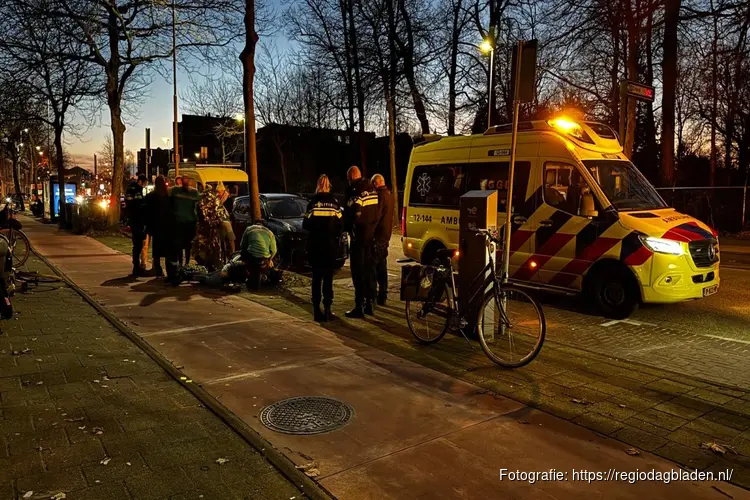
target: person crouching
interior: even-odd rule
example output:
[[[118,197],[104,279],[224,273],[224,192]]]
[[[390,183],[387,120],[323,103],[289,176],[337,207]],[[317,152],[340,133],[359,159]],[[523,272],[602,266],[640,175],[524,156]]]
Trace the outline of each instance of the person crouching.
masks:
[[[314,308],[314,320],[321,322],[335,319],[331,309],[333,298],[333,277],[338,246],[343,228],[343,213],[337,200],[331,193],[331,184],[327,175],[321,175],[317,182],[316,193],[308,204],[303,223],[303,229],[309,231],[306,248],[308,260],[313,270],[312,285],[312,301]],[[320,311],[321,297],[325,311]]]

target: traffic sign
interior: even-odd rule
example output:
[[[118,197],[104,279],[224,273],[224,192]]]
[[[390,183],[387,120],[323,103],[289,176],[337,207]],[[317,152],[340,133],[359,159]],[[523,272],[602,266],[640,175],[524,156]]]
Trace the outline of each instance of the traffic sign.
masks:
[[[643,101],[652,102],[654,101],[655,91],[654,87],[626,80],[622,82],[626,95]]]

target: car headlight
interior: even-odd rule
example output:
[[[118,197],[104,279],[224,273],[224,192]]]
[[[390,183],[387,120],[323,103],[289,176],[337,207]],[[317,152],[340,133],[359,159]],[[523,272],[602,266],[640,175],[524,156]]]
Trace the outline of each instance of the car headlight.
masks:
[[[682,244],[678,241],[648,236],[640,236],[641,241],[651,252],[673,255],[682,255],[684,251]]]

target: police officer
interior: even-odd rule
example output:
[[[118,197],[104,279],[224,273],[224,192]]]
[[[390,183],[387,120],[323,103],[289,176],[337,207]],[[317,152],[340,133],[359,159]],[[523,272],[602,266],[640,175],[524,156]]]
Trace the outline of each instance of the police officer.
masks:
[[[306,248],[308,259],[312,267],[312,300],[314,308],[314,320],[320,322],[336,319],[330,310],[333,300],[333,282],[334,266],[343,225],[343,215],[339,203],[331,193],[331,184],[327,175],[321,175],[317,182],[316,193],[308,204],[303,224],[303,228],[309,232]],[[322,286],[322,300],[325,311],[320,310]]]
[[[375,230],[378,219],[378,197],[371,184],[367,180],[362,178],[359,167],[353,166],[347,171],[347,178],[350,184],[344,216],[345,228],[351,235],[351,246],[350,265],[355,292],[355,308],[345,313],[348,318],[363,318],[365,314],[373,315],[373,307],[372,303],[376,293],[375,272],[373,250]]]
[[[378,287],[377,299],[378,305],[382,306],[386,304],[387,297],[388,283],[387,262],[388,250],[393,228],[394,214],[394,204],[392,195],[385,183],[384,177],[380,174],[375,174],[371,180],[372,184],[376,191],[378,198],[378,220],[375,231],[374,247],[375,267],[376,279]]]
[[[133,265],[132,276],[136,277],[145,275],[145,269],[141,267],[141,262],[140,258],[146,236],[146,227],[145,201],[143,193],[143,189],[147,182],[147,177],[141,173],[137,179],[133,180],[126,190],[125,201],[125,210],[131,230],[133,248],[132,249],[132,259]]]

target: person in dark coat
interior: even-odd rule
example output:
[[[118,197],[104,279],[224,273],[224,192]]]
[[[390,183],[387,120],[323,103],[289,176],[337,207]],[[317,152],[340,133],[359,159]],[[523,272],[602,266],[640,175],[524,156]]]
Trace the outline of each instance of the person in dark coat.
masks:
[[[333,298],[333,278],[336,256],[342,230],[343,214],[339,203],[331,193],[331,184],[327,175],[322,175],[318,180],[315,194],[308,204],[303,223],[303,228],[309,232],[306,247],[308,259],[313,271],[312,284],[312,300],[314,308],[314,320],[321,322],[335,319],[331,309]],[[325,311],[320,311],[321,297]]]
[[[345,313],[348,318],[363,318],[365,314],[373,315],[373,303],[376,293],[375,270],[373,252],[375,229],[378,218],[378,197],[369,181],[362,178],[361,173],[358,167],[352,166],[347,173],[350,186],[344,216],[345,228],[351,236],[351,242],[350,265],[355,292],[355,308]]]
[[[166,180],[163,176],[159,175],[155,181],[154,190],[145,197],[147,214],[146,229],[152,240],[152,249],[153,271],[156,276],[163,277],[164,273],[160,260],[164,258],[166,265],[168,278],[173,279],[176,274],[176,224]]]
[[[146,236],[145,223],[145,205],[143,189],[147,182],[146,176],[142,174],[132,181],[126,191],[125,198],[125,210],[132,237],[132,261],[133,265],[132,276],[137,277],[145,275],[145,270],[141,266],[140,258]]]
[[[170,194],[173,212],[176,220],[176,234],[178,253],[178,261],[180,266],[182,266],[184,252],[184,260],[185,266],[189,266],[192,243],[196,235],[197,217],[196,207],[201,197],[200,193],[192,185],[194,181],[188,177],[182,178],[182,186],[176,186],[170,190]]]
[[[375,268],[376,280],[378,287],[377,299],[378,305],[384,306],[387,300],[388,282],[387,261],[389,244],[392,233],[394,217],[394,203],[391,191],[387,188],[383,175],[376,174],[370,179],[378,197],[378,221],[375,229],[374,246],[373,251],[376,263]]]

